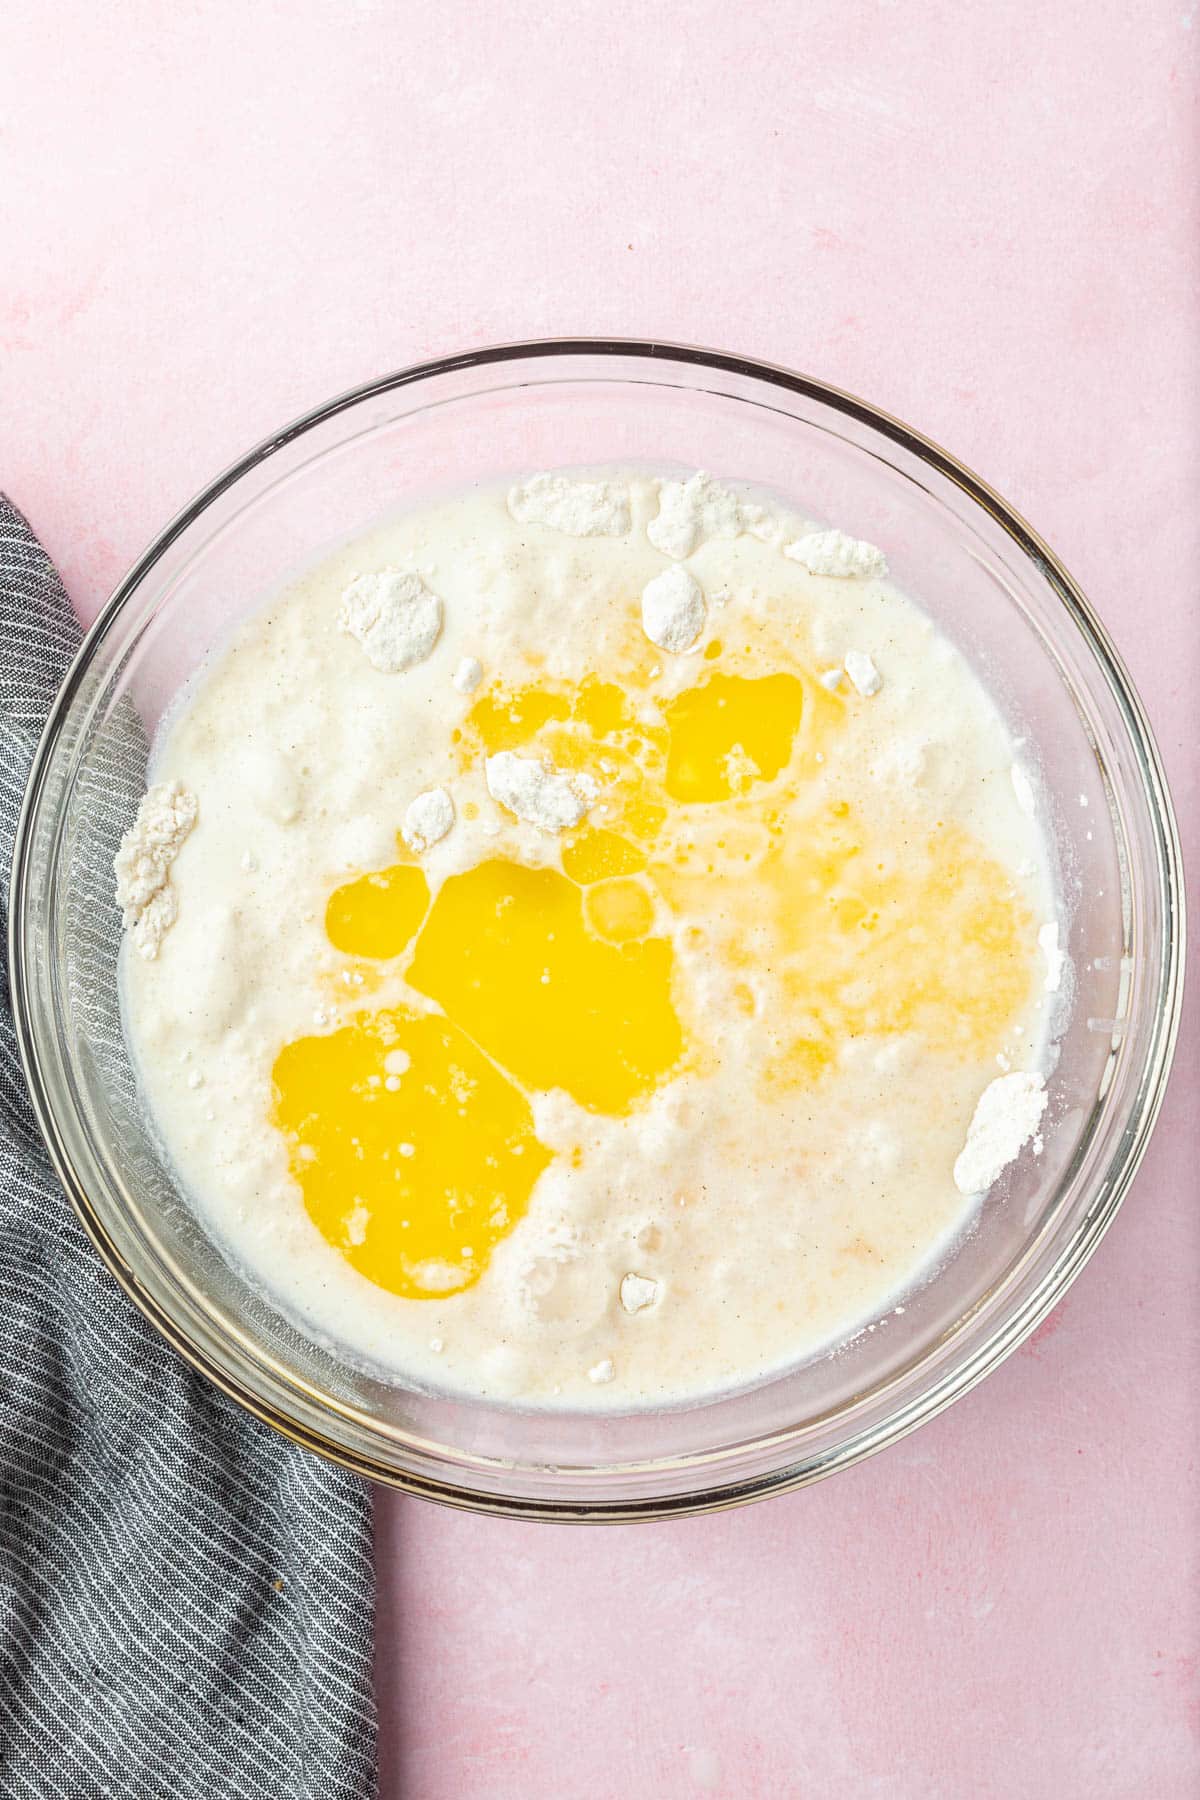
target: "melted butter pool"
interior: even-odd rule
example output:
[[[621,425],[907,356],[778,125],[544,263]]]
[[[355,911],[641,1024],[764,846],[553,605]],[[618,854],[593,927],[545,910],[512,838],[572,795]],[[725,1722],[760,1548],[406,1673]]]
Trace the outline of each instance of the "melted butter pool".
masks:
[[[768,1009],[770,1051],[756,1077],[764,1110],[784,1092],[819,1082],[848,1043],[861,1034],[915,1033],[935,1055],[972,1059],[993,1056],[1031,992],[1031,917],[1007,874],[962,829],[938,824],[915,833],[904,819],[865,819],[837,796],[836,753],[846,706],[870,703],[835,697],[797,672],[735,673],[715,668],[712,644],[694,685],[659,703],[644,678],[488,687],[474,703],[455,746],[464,767],[503,748],[546,757],[565,770],[587,770],[603,788],[604,815],[560,840],[561,868],[531,868],[497,855],[445,880],[435,895],[411,858],[338,887],[327,902],[326,936],[345,957],[395,963],[431,1011],[365,1008],[347,1028],[290,1042],[274,1064],[275,1113],[310,1216],[327,1240],[374,1283],[409,1298],[440,1298],[478,1281],[496,1244],[519,1222],[553,1153],[536,1138],[529,1095],[558,1087],[593,1114],[629,1116],[667,1081],[713,1057],[720,1021],[705,1017],[689,987],[698,960],[744,976],[739,1004]]]

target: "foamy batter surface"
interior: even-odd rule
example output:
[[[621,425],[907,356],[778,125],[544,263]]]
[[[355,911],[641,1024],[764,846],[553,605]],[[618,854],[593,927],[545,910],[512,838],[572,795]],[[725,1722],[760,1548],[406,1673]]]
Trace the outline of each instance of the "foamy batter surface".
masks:
[[[182,699],[156,746],[159,836],[125,853],[123,905],[155,911],[124,952],[124,1016],[151,1113],[184,1187],[227,1250],[312,1329],[418,1383],[535,1404],[652,1406],[747,1382],[844,1339],[889,1307],[947,1245],[970,1211],[954,1176],[980,1097],[1003,1072],[1036,1071],[1045,1048],[1054,869],[998,710],[965,660],[888,580],[882,551],[718,484],[611,471],[587,478],[553,474],[428,505],[347,546],[245,623]],[[986,1119],[993,1152],[1001,1089]]]

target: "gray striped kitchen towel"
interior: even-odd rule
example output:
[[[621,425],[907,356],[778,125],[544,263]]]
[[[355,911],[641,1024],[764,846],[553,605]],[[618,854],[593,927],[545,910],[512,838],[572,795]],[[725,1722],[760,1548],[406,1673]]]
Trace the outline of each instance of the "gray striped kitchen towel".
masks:
[[[189,1368],[152,1330],[101,1264],[52,1174],[38,1135],[18,1065],[6,979],[0,998],[0,1798],[13,1800],[361,1800],[375,1792],[375,1727],[371,1671],[373,1587],[369,1492],[364,1483],[294,1447],[243,1413]],[[0,496],[0,878],[5,912],[16,818],[28,767],[49,705],[78,644],[78,631],[59,578],[19,514]]]

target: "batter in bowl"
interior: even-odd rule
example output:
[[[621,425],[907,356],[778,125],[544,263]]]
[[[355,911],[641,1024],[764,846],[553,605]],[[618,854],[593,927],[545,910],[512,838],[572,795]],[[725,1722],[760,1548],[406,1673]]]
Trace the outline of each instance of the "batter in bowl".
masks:
[[[1004,721],[974,671],[889,578],[883,551],[711,479],[613,471],[549,474],[428,504],[347,546],[275,598],[202,671],[159,734],[150,790],[117,858],[126,1028],[151,1117],[182,1184],[225,1249],[308,1328],[412,1382],[520,1403],[636,1407],[692,1400],[792,1365],[883,1317],[944,1252],[1010,1159],[1038,1151],[1050,1026],[1062,979],[1052,852]]]

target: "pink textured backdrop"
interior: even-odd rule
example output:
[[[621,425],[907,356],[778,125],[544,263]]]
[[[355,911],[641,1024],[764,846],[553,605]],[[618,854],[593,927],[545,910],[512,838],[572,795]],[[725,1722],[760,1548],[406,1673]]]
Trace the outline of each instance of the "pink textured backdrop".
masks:
[[[307,405],[387,368],[463,345],[546,332],[659,334],[759,353],[859,391],[943,441],[1015,501],[1055,544],[1115,632],[1154,715],[1193,853],[1200,837],[1193,703],[1199,679],[1198,559],[1197,23],[1195,0],[995,0],[875,0],[542,3],[91,0],[7,0],[0,28],[0,480],[34,520],[86,617],[149,537],[220,465]],[[608,1800],[612,1795],[1181,1800],[1200,1789],[1196,1348],[1200,1273],[1194,1099],[1200,1059],[1194,1007],[1162,1126],[1120,1220],[1065,1304],[985,1387],[898,1449],[819,1489],[714,1520],[591,1532],[486,1522],[383,1496],[378,1511],[384,1795],[412,1800]]]

